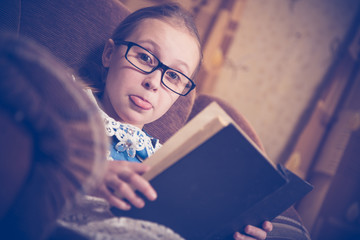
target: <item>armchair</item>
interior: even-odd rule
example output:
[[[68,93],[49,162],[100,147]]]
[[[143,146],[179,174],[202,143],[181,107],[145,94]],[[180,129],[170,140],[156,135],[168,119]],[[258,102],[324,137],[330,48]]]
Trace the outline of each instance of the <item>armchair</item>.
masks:
[[[92,67],[99,64],[103,44],[117,25],[129,12],[118,0],[85,0],[77,1],[65,0],[61,1],[41,0],[24,1],[18,0],[6,0],[0,3],[0,31],[14,33],[21,38],[29,38],[35,41],[58,59],[65,63],[67,67],[86,75],[87,71],[91,71]],[[148,133],[164,142],[197,113],[212,101],[217,101],[238,123],[255,143],[263,150],[261,142],[247,120],[229,104],[218,98],[201,94],[197,95],[194,91],[187,96],[180,98],[166,115],[153,123],[146,125],[145,129]],[[309,239],[308,235],[300,220],[294,208],[290,208],[274,220],[274,229],[267,239]],[[28,159],[24,168],[26,172],[18,174],[20,183],[32,166],[32,160]],[[35,206],[38,212],[51,215],[47,220],[54,220],[59,208],[51,214],[40,206]],[[48,222],[44,220],[39,226],[46,226],[41,236],[48,236],[51,229]],[[18,138],[24,141],[25,149],[32,149],[31,141],[19,134]],[[28,195],[22,199],[23,210],[32,206],[24,203],[30,199]],[[102,140],[106,141],[96,129],[92,129],[99,137],[96,142]],[[59,193],[59,198],[64,198],[68,195],[66,191]],[[14,199],[8,199],[7,206],[13,205]],[[93,111],[92,107],[85,107],[82,112],[89,110]],[[3,119],[8,121],[9,126],[13,124],[13,120]],[[31,221],[23,222],[31,227]],[[103,150],[100,145],[98,150],[101,154]],[[80,184],[83,176],[75,183]],[[95,163],[101,160],[94,160],[94,165],[99,166]],[[99,121],[94,116],[93,122]],[[52,237],[56,237],[57,232],[53,233]],[[7,225],[2,219],[1,224]],[[163,128],[165,121],[167,128]],[[53,103],[62,105],[57,101]],[[20,155],[14,158],[20,159]],[[24,154],[29,158],[29,154]],[[7,164],[11,167],[9,163],[0,163]],[[4,200],[1,204],[2,209]],[[11,142],[7,143],[12,146]]]

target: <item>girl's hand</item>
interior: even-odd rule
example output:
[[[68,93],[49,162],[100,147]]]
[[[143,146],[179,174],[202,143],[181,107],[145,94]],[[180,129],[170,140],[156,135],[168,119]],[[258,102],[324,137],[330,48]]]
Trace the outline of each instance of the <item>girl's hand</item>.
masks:
[[[141,175],[149,170],[149,166],[139,163],[123,161],[109,161],[107,170],[102,183],[98,187],[95,193],[95,195],[106,199],[109,203],[111,205],[123,210],[129,210],[131,207],[130,203],[136,207],[140,208],[144,207],[145,203],[143,199],[136,194],[134,189],[139,191],[151,201],[155,200],[157,196],[156,192],[147,180],[144,179]],[[118,197],[121,196],[122,198]]]
[[[262,240],[266,239],[268,233],[272,231],[273,227],[272,223],[268,221],[265,221],[262,226],[262,229],[251,225],[247,225],[245,228],[245,233],[251,236],[244,235],[237,232],[234,235],[234,239],[237,240]]]

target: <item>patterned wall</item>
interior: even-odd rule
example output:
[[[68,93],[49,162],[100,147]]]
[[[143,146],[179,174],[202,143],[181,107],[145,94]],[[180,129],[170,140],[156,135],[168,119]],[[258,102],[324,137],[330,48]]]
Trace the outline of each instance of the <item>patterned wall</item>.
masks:
[[[225,63],[212,93],[232,103],[252,124],[262,140],[269,156],[276,162],[281,154],[299,119],[333,60],[337,48],[344,37],[356,13],[360,1],[356,0],[248,0],[241,22],[233,43],[226,58]]]

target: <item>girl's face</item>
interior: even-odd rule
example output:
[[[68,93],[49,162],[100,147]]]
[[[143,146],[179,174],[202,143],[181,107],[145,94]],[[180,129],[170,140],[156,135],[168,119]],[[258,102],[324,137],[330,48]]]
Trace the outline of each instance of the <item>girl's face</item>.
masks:
[[[145,124],[152,122],[161,117],[169,109],[179,96],[161,84],[162,69],[158,69],[150,74],[146,74],[137,69],[125,59],[125,53],[127,49],[126,45],[115,46],[111,38],[106,44],[103,54],[103,66],[108,67],[108,71],[102,104],[105,112],[118,121],[131,124],[140,128]],[[191,78],[200,60],[198,41],[183,27],[176,27],[165,21],[154,19],[146,19],[141,22],[133,33],[125,40],[136,43],[147,49],[166,65],[185,74]]]

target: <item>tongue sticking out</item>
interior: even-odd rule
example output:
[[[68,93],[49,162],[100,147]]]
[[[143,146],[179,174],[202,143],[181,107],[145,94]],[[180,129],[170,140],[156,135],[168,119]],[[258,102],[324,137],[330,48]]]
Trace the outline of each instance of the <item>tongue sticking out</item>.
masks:
[[[142,98],[137,96],[132,95],[131,97],[130,95],[130,98],[133,103],[140,108],[145,109],[143,110],[148,110],[152,108],[152,107],[151,103],[150,103]]]

